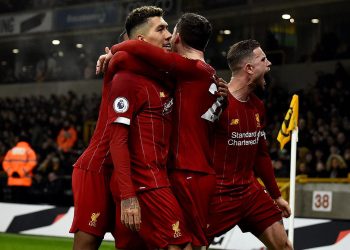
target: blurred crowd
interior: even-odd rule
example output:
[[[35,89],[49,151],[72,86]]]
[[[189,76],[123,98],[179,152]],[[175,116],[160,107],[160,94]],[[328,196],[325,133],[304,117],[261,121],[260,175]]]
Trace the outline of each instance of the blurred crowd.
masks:
[[[17,66],[10,64],[0,66],[0,84],[17,83],[43,82],[54,81],[77,80],[87,80],[96,78],[95,71],[95,62],[98,57],[98,53],[84,53],[78,54],[73,51],[65,54],[61,51],[55,51],[48,55],[35,55],[29,54],[26,59],[21,61]]]
[[[350,170],[350,113],[348,109],[350,105],[350,77],[341,64],[338,64],[334,74],[320,74],[316,83],[305,90],[298,92],[300,105],[299,110],[299,132],[297,164],[297,175],[303,174],[312,177],[329,177],[334,178],[343,177],[347,177]],[[270,153],[272,158],[276,176],[279,177],[289,177],[289,167],[290,161],[289,144],[281,151],[276,139],[280,126],[288,107],[291,97],[286,91],[277,86],[271,86],[268,91],[268,94],[266,102],[268,114],[268,124],[267,133],[270,137]]]
[[[299,58],[299,62],[312,61],[322,61],[342,59],[346,59],[350,58],[350,44],[339,38],[339,34],[338,36],[337,33],[330,31],[332,32],[327,32],[322,35],[319,42],[318,42],[313,50],[310,54],[303,55]]]
[[[28,196],[32,202],[63,204],[68,205],[72,202],[71,195],[71,177],[72,165],[87,145],[93,129],[93,125],[97,118],[100,98],[97,94],[79,96],[75,93],[70,92],[66,95],[36,96],[21,98],[0,98],[0,163],[1,165],[7,151],[15,145],[19,136],[30,138],[30,144],[37,155],[37,165],[33,171],[33,183]],[[350,77],[340,63],[333,74],[320,74],[316,83],[304,90],[298,92],[300,101],[298,155],[297,160],[297,174],[303,174],[312,177],[346,177],[350,171],[350,115],[348,108],[350,104]],[[267,111],[267,133],[269,137],[269,148],[276,177],[289,177],[290,143],[286,146],[284,150],[280,150],[276,138],[285,114],[289,106],[291,95],[279,85],[272,81],[263,95]],[[6,173],[2,171],[0,181],[1,188],[3,192],[0,197],[3,201],[11,199],[6,190]],[[76,138],[72,141],[65,145],[66,136]]]
[[[51,95],[50,97],[38,96],[33,96],[25,98],[0,98],[0,161],[2,165],[6,152],[17,144],[20,138],[28,138],[30,144],[37,156],[37,165],[33,171],[33,182],[27,197],[31,202],[63,204],[71,204],[71,179],[72,165],[86,146],[88,140],[89,134],[84,133],[84,129],[97,119],[100,97],[95,94],[88,96],[78,96],[74,93],[70,92],[66,95]],[[5,172],[1,172],[0,184],[3,191],[0,197],[5,200],[11,200],[10,190],[6,190],[6,182],[7,176]]]

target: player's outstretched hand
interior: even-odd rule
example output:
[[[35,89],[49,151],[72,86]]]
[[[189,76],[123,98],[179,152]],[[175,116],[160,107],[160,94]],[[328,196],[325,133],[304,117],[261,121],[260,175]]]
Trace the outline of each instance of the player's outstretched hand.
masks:
[[[128,228],[133,231],[138,231],[140,230],[141,218],[141,210],[137,197],[132,197],[127,199],[121,200],[121,222]]]
[[[280,197],[276,199],[275,200],[275,201],[280,209],[282,210],[282,216],[286,218],[290,217],[291,213],[291,209],[287,201],[285,200],[281,197]]]
[[[97,61],[96,66],[96,75],[100,74],[101,73],[105,73],[106,69],[107,71],[108,64],[113,55],[108,47],[105,47],[105,52],[106,54],[100,56]]]
[[[227,97],[229,93],[227,82],[223,79],[221,78],[215,77],[215,81],[218,88],[217,93],[216,93],[218,96]]]

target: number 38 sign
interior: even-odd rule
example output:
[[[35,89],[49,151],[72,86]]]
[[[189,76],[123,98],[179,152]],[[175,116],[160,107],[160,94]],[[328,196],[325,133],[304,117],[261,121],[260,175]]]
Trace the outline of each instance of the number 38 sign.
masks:
[[[313,191],[312,208],[313,211],[323,211],[328,212],[332,210],[332,192],[328,191]]]

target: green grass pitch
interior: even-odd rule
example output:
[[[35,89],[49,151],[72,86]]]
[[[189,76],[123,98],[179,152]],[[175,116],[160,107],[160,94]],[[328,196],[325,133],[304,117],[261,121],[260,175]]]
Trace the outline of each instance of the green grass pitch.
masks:
[[[55,237],[41,236],[35,236],[14,234],[0,233],[0,249],[3,250],[63,250],[72,249],[73,242],[72,238]],[[100,248],[102,250],[114,250],[114,242],[110,241],[103,241],[103,242]]]

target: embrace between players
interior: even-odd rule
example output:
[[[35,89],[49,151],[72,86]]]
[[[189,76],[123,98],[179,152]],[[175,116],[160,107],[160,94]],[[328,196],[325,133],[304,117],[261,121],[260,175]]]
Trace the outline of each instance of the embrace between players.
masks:
[[[270,63],[256,40],[245,40],[231,45],[226,58],[233,77],[228,84],[216,76],[216,72],[204,59],[204,53],[212,31],[211,25],[207,19],[197,14],[187,13],[181,16],[174,29],[173,34],[169,33],[162,9],[152,6],[143,6],[132,11],[125,21],[127,40],[114,46],[98,59],[97,72],[105,71],[99,115],[94,134],[88,147],[74,165],[72,180],[75,211],[70,232],[75,234],[73,249],[98,249],[106,232],[113,232],[117,249],[206,249],[214,237],[219,236],[237,225],[245,232],[251,232],[270,249],[292,249],[281,220],[290,215],[289,204],[281,197],[274,175],[266,144],[264,104],[252,92],[257,88],[264,88],[265,83],[264,76],[270,69]],[[264,182],[267,192],[257,181],[257,175]]]

